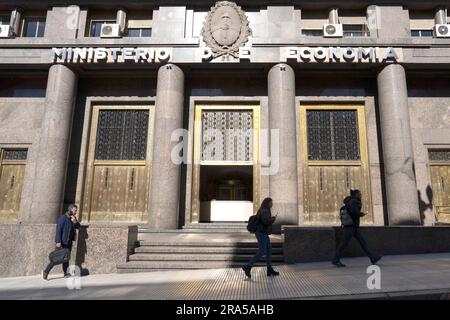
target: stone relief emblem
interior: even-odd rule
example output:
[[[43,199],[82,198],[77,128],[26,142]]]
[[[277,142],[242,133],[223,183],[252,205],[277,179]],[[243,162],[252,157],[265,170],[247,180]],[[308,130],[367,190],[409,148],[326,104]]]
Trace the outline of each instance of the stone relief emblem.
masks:
[[[236,58],[238,56],[239,48],[243,46],[248,40],[248,38],[252,33],[250,28],[248,19],[243,10],[233,2],[227,1],[219,1],[212,7],[205,20],[202,31],[203,40],[212,51],[215,58],[224,55],[230,55]]]

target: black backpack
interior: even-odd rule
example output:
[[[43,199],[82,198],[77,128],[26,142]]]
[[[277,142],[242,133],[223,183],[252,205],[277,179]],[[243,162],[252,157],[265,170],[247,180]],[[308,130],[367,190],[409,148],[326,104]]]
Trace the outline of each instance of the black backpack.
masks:
[[[354,224],[354,222],[351,216],[348,211],[347,207],[345,206],[340,209],[340,215],[341,225],[344,226],[353,226]]]
[[[250,216],[247,226],[247,230],[251,233],[255,233],[257,230],[258,226],[260,222],[259,215],[258,214]]]

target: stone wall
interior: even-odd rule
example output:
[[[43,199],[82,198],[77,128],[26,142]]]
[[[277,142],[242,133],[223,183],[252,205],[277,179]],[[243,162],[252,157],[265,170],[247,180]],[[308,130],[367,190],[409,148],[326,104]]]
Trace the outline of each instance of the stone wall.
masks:
[[[40,274],[48,261],[48,255],[54,248],[54,240],[55,224],[47,224],[24,225],[16,224],[1,224],[0,229],[0,256],[2,260],[0,264],[0,277],[26,276]],[[77,240],[74,244],[72,252],[71,263],[81,266],[82,274],[116,273],[116,264],[126,262],[129,256],[133,251],[137,238],[137,226],[87,226],[83,225],[78,232]],[[56,266],[53,272],[61,273],[61,266]]]
[[[425,225],[430,225],[434,224],[436,211],[433,207],[433,194],[428,156],[428,149],[437,147],[450,148],[450,99],[448,96],[448,85],[450,85],[450,81],[445,79],[438,82],[431,79],[425,79],[429,82],[430,90],[425,86],[418,87],[426,81],[415,83],[409,83],[411,88],[408,102],[410,111],[412,136],[414,149],[414,154],[416,178],[420,207],[420,211],[422,220]]]
[[[374,254],[387,255],[412,254],[419,254],[445,252],[450,252],[450,227],[422,227],[408,226],[391,227],[375,226],[373,227],[361,227],[360,230],[367,242],[370,249]],[[338,227],[325,227],[321,228],[301,227],[285,227],[283,254],[286,263],[295,263],[321,261],[331,261],[335,253],[335,249],[339,243],[342,237],[342,228]],[[353,238],[342,256],[350,257],[365,256],[356,240]]]

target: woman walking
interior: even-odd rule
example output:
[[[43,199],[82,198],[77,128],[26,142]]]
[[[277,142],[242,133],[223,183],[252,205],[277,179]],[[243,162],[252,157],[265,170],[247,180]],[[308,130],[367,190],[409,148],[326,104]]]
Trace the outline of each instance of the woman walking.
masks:
[[[242,268],[244,271],[246,276],[250,278],[252,266],[264,255],[266,256],[267,270],[267,276],[276,276],[280,274],[272,268],[271,254],[272,256],[272,249],[269,236],[272,232],[272,226],[276,219],[276,216],[273,217],[271,214],[271,209],[273,205],[273,202],[271,198],[265,198],[262,202],[260,207],[257,213],[258,220],[259,220],[255,234],[258,242],[258,250],[249,262],[249,263]]]

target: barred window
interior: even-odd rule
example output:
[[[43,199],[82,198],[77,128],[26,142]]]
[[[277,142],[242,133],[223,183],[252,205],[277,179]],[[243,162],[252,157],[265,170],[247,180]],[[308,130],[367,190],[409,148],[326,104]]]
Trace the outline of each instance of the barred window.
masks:
[[[307,130],[308,152],[308,160],[360,160],[360,155],[358,129],[357,110],[307,110]]]
[[[429,150],[429,159],[430,161],[443,162],[450,162],[450,149],[435,149],[433,150]]]
[[[149,110],[100,110],[97,131],[95,157],[96,160],[145,160],[147,151],[147,139],[149,115]]]
[[[211,161],[253,161],[252,149],[253,123],[253,112],[247,111],[206,111],[202,112],[202,160]]]
[[[3,153],[3,160],[17,161],[18,160],[27,160],[27,150],[25,149],[5,149]]]

